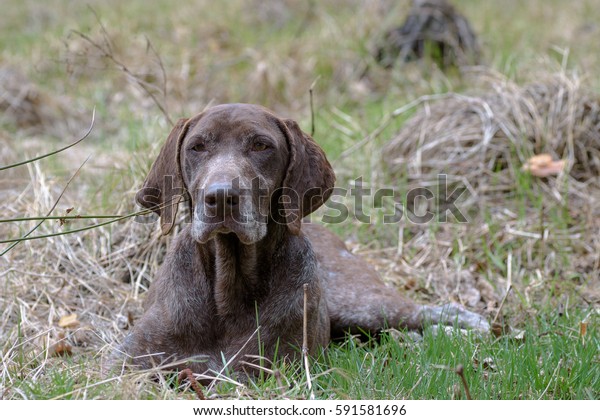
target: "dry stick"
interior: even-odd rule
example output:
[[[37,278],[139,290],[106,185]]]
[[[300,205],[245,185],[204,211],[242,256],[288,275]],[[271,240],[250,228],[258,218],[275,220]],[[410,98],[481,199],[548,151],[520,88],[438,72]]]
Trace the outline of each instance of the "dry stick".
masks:
[[[310,370],[308,356],[308,333],[307,329],[308,319],[308,285],[306,282],[303,286],[304,297],[303,314],[303,340],[302,351],[307,380],[307,384],[310,394],[310,399],[314,401],[315,397],[312,387],[312,383],[310,375]]]
[[[316,84],[320,77],[320,76],[314,80],[309,89],[310,108],[311,114],[311,137],[313,137],[315,132],[315,121],[314,112],[313,95],[313,91]]]
[[[492,326],[495,324],[498,318],[503,306],[512,287],[512,252],[509,252],[507,260],[507,284],[508,282],[507,290],[499,306],[496,314],[492,322]]]
[[[76,141],[60,149],[31,159],[16,163],[1,167],[0,166],[0,171],[27,164],[59,153],[72,147],[76,145],[88,137],[92,130],[94,125],[95,119],[95,107],[92,112],[92,118],[91,123],[87,131],[84,136],[80,138]]]
[[[150,209],[141,211],[122,216],[118,216],[112,220],[76,229],[48,234],[35,236],[30,237],[26,235],[20,238],[16,239],[0,240],[0,244],[7,243],[17,243],[22,241],[26,241],[39,239],[43,239],[51,237],[60,236],[92,229],[113,223],[120,221],[127,218],[133,217],[138,215],[142,215],[151,213]],[[39,224],[32,231],[36,229],[46,220],[53,219],[48,217],[41,217],[36,220],[41,220]],[[3,252],[0,256],[4,255]]]
[[[162,59],[154,47],[150,39],[145,36],[147,43],[147,49],[153,53],[157,60],[159,67],[161,71],[162,81],[162,89],[161,87],[163,98],[165,101],[165,107],[167,107],[166,101],[167,95],[167,83],[168,81],[165,67]]]
[[[153,209],[146,209],[136,212],[120,216],[117,216],[112,220],[76,229],[65,231],[42,235],[36,236],[30,236],[26,237],[27,235],[23,237],[15,239],[0,240],[0,244],[33,240],[65,235],[73,233],[76,233],[88,230],[114,223],[122,220],[140,215],[144,215],[151,214],[156,209],[162,209],[170,205],[170,202],[165,202]],[[40,224],[49,219],[54,219],[55,217],[40,217],[34,219],[41,220]],[[59,219],[65,219],[65,217],[57,217]],[[13,221],[12,219],[7,221]],[[1,256],[5,254],[0,254]]]
[[[458,365],[455,370],[455,373],[459,375],[462,381],[463,386],[468,400],[472,400],[471,394],[470,394],[468,386],[466,379],[464,375],[464,369],[462,365]]]
[[[107,31],[95,10],[90,6],[89,6],[97,21],[100,26],[106,45],[106,47],[96,42],[88,36],[77,30],[73,30],[71,31],[89,43],[99,51],[104,57],[109,59],[115,66],[130,78],[148,95],[163,114],[170,125],[174,125],[173,121],[170,117],[166,105],[163,105],[149,88],[147,83],[135,74],[123,63],[114,56],[110,43],[110,39]],[[163,79],[165,82],[165,87],[163,87],[163,94],[166,95],[166,73],[162,64],[162,62],[159,57],[159,65],[163,74]],[[151,49],[155,55],[158,55],[150,43],[149,49]]]
[[[45,220],[68,220],[91,219],[112,219],[122,217],[126,215],[77,215],[71,216],[65,215],[63,216],[40,216],[24,217],[20,217],[8,219],[0,219],[0,223],[24,222],[28,221]]]
[[[88,161],[90,157],[89,155],[76,171],[70,178],[49,211],[48,210],[47,216],[49,216],[54,210],[67,189],[72,181],[78,174],[87,161]],[[5,255],[7,253],[17,245],[24,240],[27,240],[27,237],[37,229],[43,224],[44,220],[42,220],[37,224],[26,234],[21,238],[15,241],[4,250],[0,255],[0,257]]]

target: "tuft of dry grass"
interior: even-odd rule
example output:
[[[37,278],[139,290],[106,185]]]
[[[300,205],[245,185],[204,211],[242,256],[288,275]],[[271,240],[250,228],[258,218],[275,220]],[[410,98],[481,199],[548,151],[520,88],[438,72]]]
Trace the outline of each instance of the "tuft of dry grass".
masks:
[[[422,287],[440,297],[458,300],[470,306],[485,305],[491,311],[497,306],[511,275],[526,303],[565,299],[569,286],[563,282],[553,298],[543,292],[556,280],[579,279],[579,297],[588,304],[594,301],[592,290],[600,272],[599,212],[600,184],[600,98],[592,94],[581,78],[563,71],[557,73],[541,72],[535,82],[521,85],[496,72],[475,68],[469,78],[474,94],[449,93],[424,97],[414,103],[417,110],[382,148],[381,155],[393,179],[401,173],[409,185],[423,186],[434,184],[439,173],[467,186],[468,196],[459,207],[468,210],[469,223],[437,226],[433,237],[430,230],[417,226],[407,226],[409,241],[398,250],[410,250],[411,254],[388,259],[388,270],[396,275],[407,288]],[[537,178],[525,172],[523,166],[531,157],[543,153],[567,161],[567,169],[557,176]],[[392,114],[395,119],[412,107],[407,107]]]
[[[481,54],[479,44],[468,20],[461,14],[446,0],[414,0],[412,7],[403,25],[386,33],[377,50],[376,58],[383,66],[392,67],[396,61],[406,62],[427,57],[433,60],[443,67],[468,65],[480,62]]]
[[[578,189],[588,198],[588,188],[599,187],[598,180],[600,173],[600,98],[590,94],[590,89],[576,76],[562,72],[555,74],[542,74],[535,82],[521,86],[500,74],[481,69],[472,73],[471,86],[481,86],[482,93],[476,94],[447,93],[426,101],[406,123],[397,135],[384,146],[383,153],[387,166],[395,173],[406,171],[411,178],[443,173],[466,178],[475,192],[485,197],[497,193],[503,195],[511,191],[522,176],[522,167],[532,156],[547,153],[558,159],[566,159],[568,164],[566,177],[570,178],[569,189],[574,195]],[[558,198],[563,187],[561,180],[549,184],[553,196]]]

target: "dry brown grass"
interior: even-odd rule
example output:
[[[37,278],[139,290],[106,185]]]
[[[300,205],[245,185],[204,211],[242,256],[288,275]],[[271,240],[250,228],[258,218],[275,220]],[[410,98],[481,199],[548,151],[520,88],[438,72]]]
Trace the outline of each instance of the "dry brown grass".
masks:
[[[484,196],[492,194],[490,187],[502,194],[513,189],[522,171],[522,165],[534,155],[548,153],[557,159],[567,159],[567,175],[572,177],[571,188],[583,184],[588,188],[597,187],[600,173],[600,98],[590,93],[590,89],[575,75],[543,73],[532,83],[521,86],[499,74],[482,69],[470,75],[471,87],[480,86],[480,94],[444,94],[424,101],[417,112],[403,127],[396,137],[387,143],[383,152],[387,164],[393,172],[406,172],[412,177],[443,173],[467,178],[474,190]],[[560,181],[552,186],[559,189]]]
[[[445,0],[414,0],[412,7],[403,25],[388,32],[378,48],[376,57],[381,64],[388,67],[413,60],[426,58],[433,59],[443,67],[456,66],[463,66],[480,62],[481,53],[478,41],[467,19]]]
[[[463,225],[440,225],[434,237],[429,230],[411,226],[413,238],[400,249],[412,249],[412,256],[403,260],[388,260],[389,270],[397,274],[402,284],[412,277],[420,280],[415,283],[443,298],[459,300],[471,307],[486,302],[488,309],[493,309],[504,294],[510,277],[518,285],[528,304],[553,299],[545,292],[552,279],[579,279],[579,302],[583,304],[597,302],[596,286],[600,268],[599,216],[600,184],[600,99],[591,93],[584,80],[564,72],[539,74],[535,82],[521,85],[489,70],[477,69],[469,78],[474,93],[466,94],[449,93],[424,97],[391,115],[395,118],[416,107],[416,112],[405,123],[397,135],[383,146],[382,156],[391,174],[407,176],[409,185],[424,186],[434,182],[439,173],[467,185],[469,193],[461,208],[478,210],[470,213],[470,222]],[[547,152],[557,159],[565,159],[568,165],[563,173],[543,179],[528,176],[523,167],[529,157]],[[558,300],[565,298],[568,287],[559,286]],[[485,255],[498,253],[499,261]]]
[[[76,356],[87,353],[99,354],[119,340],[140,310],[138,297],[148,285],[149,279],[158,264],[162,247],[156,244],[164,241],[151,233],[152,226],[129,222],[92,229],[79,234],[52,237],[42,240],[24,241],[2,257],[2,268],[0,276],[3,280],[1,301],[2,361],[2,383],[10,384],[17,378],[33,377],[56,363],[52,347],[63,342]],[[28,184],[18,198],[2,205],[2,214],[6,219],[44,214],[54,203],[63,186],[60,179],[49,179],[38,163],[30,167]],[[16,238],[25,231],[24,223],[0,223],[2,238]],[[71,228],[73,221],[60,228],[58,219],[44,223],[33,235],[42,235]],[[76,192],[68,191],[59,208],[62,215],[67,206],[81,199]],[[77,322],[63,327],[59,326],[60,319],[71,314],[77,314]],[[99,365],[87,371],[90,376],[99,375]],[[24,353],[28,362],[19,367],[16,361],[22,358]],[[18,391],[5,388],[9,396]],[[104,220],[85,220],[89,224]],[[124,210],[126,206],[120,205],[115,210]],[[3,251],[8,244],[2,244]]]

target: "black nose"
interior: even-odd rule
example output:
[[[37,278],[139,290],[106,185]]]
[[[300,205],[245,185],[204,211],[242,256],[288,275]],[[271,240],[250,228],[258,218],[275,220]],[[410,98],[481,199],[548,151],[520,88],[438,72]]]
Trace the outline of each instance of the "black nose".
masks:
[[[228,183],[217,183],[211,185],[205,189],[204,196],[204,201],[206,208],[218,214],[230,211],[238,207],[240,198],[240,189]]]

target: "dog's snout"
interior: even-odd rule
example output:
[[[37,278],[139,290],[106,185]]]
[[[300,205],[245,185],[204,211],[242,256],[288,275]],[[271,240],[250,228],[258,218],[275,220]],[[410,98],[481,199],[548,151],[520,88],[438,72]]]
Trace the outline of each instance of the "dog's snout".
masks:
[[[217,183],[211,185],[205,190],[204,197],[204,203],[206,207],[218,213],[222,211],[229,211],[239,206],[240,196],[240,190],[236,186],[225,183]]]

